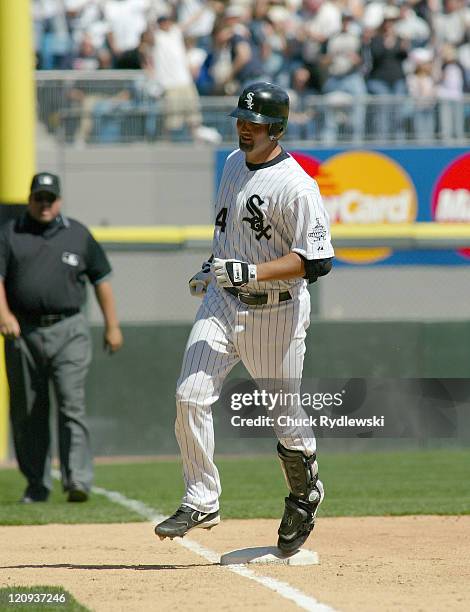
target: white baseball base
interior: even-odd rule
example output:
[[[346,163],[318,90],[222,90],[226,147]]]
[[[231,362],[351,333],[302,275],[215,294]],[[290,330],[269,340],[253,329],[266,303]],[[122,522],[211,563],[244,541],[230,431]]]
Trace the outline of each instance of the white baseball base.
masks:
[[[301,549],[289,556],[284,555],[277,547],[272,546],[268,547],[257,547],[235,550],[222,555],[220,561],[220,565],[243,564],[273,564],[299,566],[300,565],[315,565],[320,563],[319,556],[317,552]]]

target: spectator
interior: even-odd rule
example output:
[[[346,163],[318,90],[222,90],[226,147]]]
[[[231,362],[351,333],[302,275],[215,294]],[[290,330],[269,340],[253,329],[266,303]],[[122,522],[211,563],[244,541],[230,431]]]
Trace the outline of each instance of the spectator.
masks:
[[[191,75],[187,53],[181,28],[166,14],[157,19],[157,29],[155,33],[154,64],[155,78],[163,93],[163,107],[165,126],[165,130],[172,139],[182,137],[182,131],[186,125],[190,128],[193,139],[212,143],[219,142],[221,138],[216,130],[202,125],[198,93]]]
[[[311,39],[318,43],[325,43],[331,37],[341,31],[341,0],[317,0],[316,4],[311,3],[311,7],[315,10],[314,15],[307,23],[307,32]]]
[[[285,7],[279,6],[270,7],[267,4],[267,11],[262,19],[260,23],[261,32],[264,39],[262,46],[262,51],[263,71],[273,81],[286,87],[286,89],[289,85],[289,80],[290,72],[288,63],[287,48],[287,40],[286,33],[291,19],[291,15]]]
[[[272,29],[272,34],[268,31],[271,54],[270,62],[276,61],[281,68],[278,72],[274,72],[276,82],[286,88],[290,88],[293,75],[296,69],[304,66],[302,50],[305,35],[302,31],[303,26],[301,21],[299,15],[289,9],[285,6],[274,5],[269,9],[267,17],[269,23]],[[270,74],[273,72],[272,67],[267,66],[265,70]]]
[[[383,22],[384,18],[384,12],[387,5],[381,0],[373,0],[366,4],[362,18],[362,25],[365,31],[374,35],[381,26]]]
[[[465,0],[444,0],[444,13],[436,12],[434,19],[434,25],[436,41],[437,44],[447,43],[456,47],[464,43],[470,32],[470,10]]]
[[[312,77],[310,72],[307,67],[302,66],[296,69],[292,74],[291,84],[291,88],[295,93],[297,98],[309,95],[314,95],[319,94],[317,90],[313,85]]]
[[[215,23],[211,38],[211,43],[208,55],[202,65],[196,82],[198,87],[199,92],[203,95],[224,95],[235,86],[230,81],[232,74],[232,66],[230,48],[230,41],[232,37],[232,29],[225,23],[223,19],[220,19]]]
[[[290,140],[301,140],[305,139],[310,140],[318,136],[318,108],[314,105],[308,104],[308,95],[314,93],[309,89],[310,77],[310,72],[305,68],[297,68],[292,75],[292,82],[289,91],[290,104],[289,119],[289,126],[288,135]]]
[[[388,99],[384,96],[403,96],[407,94],[406,82],[402,64],[408,54],[408,42],[401,39],[396,35],[395,25],[400,13],[396,7],[388,6],[384,10],[384,20],[376,36],[371,39],[370,46],[371,67],[367,81],[367,86],[370,93],[385,98],[380,101],[380,106],[376,109],[376,131],[385,138],[393,136],[400,138],[404,137],[403,115],[394,99]]]
[[[15,451],[20,469],[27,480],[27,486],[21,501],[27,503],[46,502],[52,487],[50,470],[51,466],[49,381],[53,384],[58,406],[58,428],[62,483],[70,502],[87,501],[92,484],[93,472],[90,438],[85,411],[85,381],[91,358],[90,334],[84,317],[80,311],[86,299],[86,278],[92,283],[105,321],[104,344],[109,353],[119,350],[123,341],[115,309],[113,293],[109,279],[111,268],[103,250],[83,225],[62,215],[59,178],[47,171],[33,176],[27,212],[17,220],[6,223],[0,231],[0,332],[5,338],[5,359],[10,392],[10,410]]]
[[[135,48],[124,52],[116,58],[115,66],[117,69],[130,70],[150,70],[153,66],[154,34],[153,28],[147,27],[145,31],[141,34],[138,46]]]
[[[123,119],[120,111],[128,111],[132,107],[130,90],[123,81],[110,82],[106,80],[93,82],[93,88],[85,81],[77,80],[68,92],[68,96],[73,108],[77,110],[78,121],[76,127],[74,144],[78,149],[92,142],[114,142],[119,141],[121,134],[121,126]],[[110,62],[111,56],[109,51],[107,56]]]
[[[411,0],[402,0],[400,8],[400,16],[395,27],[396,33],[399,38],[410,41],[411,47],[423,47],[429,40],[431,32],[430,26],[426,22],[426,21],[417,15],[413,9]]]
[[[365,102],[364,98],[367,94],[367,90],[362,72],[361,40],[357,28],[354,30],[354,21],[351,13],[343,13],[341,31],[330,38],[327,45],[327,53],[324,60],[328,68],[328,78],[324,86],[323,93],[330,94],[341,92],[350,96],[351,103],[350,114],[352,126],[353,138],[359,141],[363,139],[365,115]],[[336,138],[336,123],[334,109],[326,109],[324,139],[328,142],[334,142]]]
[[[460,63],[458,62],[456,50],[453,46],[445,44],[441,50],[441,57],[442,61],[441,74],[438,85],[437,93],[440,101],[439,106],[439,110],[441,135],[444,140],[460,139],[464,137],[464,107],[463,103],[464,87],[464,71]]]
[[[146,7],[146,15],[148,24],[154,24],[159,16],[166,13],[172,8],[179,5],[180,0],[144,0]]]
[[[268,19],[268,13],[270,9],[269,0],[254,0],[251,12],[251,18],[249,24],[249,28],[252,39],[254,43],[263,46],[266,42],[266,23]]]
[[[300,32],[303,39],[302,56],[303,64],[311,72],[311,86],[319,92],[323,91],[328,74],[323,58],[330,38],[341,32],[342,26],[342,18],[343,0],[304,0],[302,13],[303,23]]]
[[[71,63],[72,41],[68,27],[66,9],[63,0],[35,0],[34,8],[35,26],[35,30],[37,34],[41,33],[41,41],[37,46],[41,69],[48,70],[71,68]],[[41,20],[41,27],[38,26],[38,20]]]
[[[326,94],[324,137],[332,142],[336,137],[335,119],[345,120],[355,140],[361,138],[365,122],[364,106],[350,103],[363,89],[364,75],[369,93],[378,99],[370,104],[371,127],[384,138],[403,137],[407,105],[397,106],[394,96],[407,95],[407,82],[424,81],[429,66],[412,67],[412,79],[405,79],[407,53],[427,45],[437,59],[443,43],[455,47],[459,64],[464,70],[464,91],[469,90],[470,76],[470,8],[467,0],[32,0],[38,68],[98,69],[111,66],[116,68],[142,70],[143,74],[136,77],[133,92],[140,91],[136,104],[142,104],[148,92],[152,100],[167,88],[148,76],[157,52],[152,51],[150,17],[171,10],[174,16],[173,23],[184,35],[187,48],[184,58],[181,48],[174,57],[175,37],[168,43],[175,71],[166,69],[171,84],[179,80],[184,72],[186,85],[195,82],[200,95],[229,95],[252,81],[266,79],[288,88],[294,85],[306,93]],[[200,117],[199,103],[194,98],[187,113],[175,112],[176,124],[189,126],[193,137]],[[341,48],[347,37],[356,39],[354,52],[361,60],[353,69],[338,68],[348,52],[341,57]],[[447,125],[448,105],[441,104],[441,123]],[[162,104],[171,107],[170,94],[166,92]],[[417,132],[427,132],[417,119],[414,125]],[[344,32],[344,15],[351,25],[348,32]],[[334,98],[335,103],[330,114],[327,106]],[[164,28],[157,27],[157,33],[161,39]],[[304,93],[298,93],[300,108]],[[169,64],[163,51],[162,59]]]
[[[268,80],[270,77],[264,74],[264,70],[261,45],[261,40],[254,40],[250,32],[245,23],[247,16],[247,11],[239,5],[231,5],[226,10],[224,15],[225,19],[225,24],[231,29],[231,35],[229,43],[231,56],[231,73],[228,82],[233,83],[234,90],[242,89],[251,82],[257,81]]]
[[[145,4],[144,0],[105,0],[104,9],[104,16],[109,28],[107,38],[107,42],[115,60],[124,52],[129,51],[138,47],[141,35],[145,31],[147,24],[145,14]]]
[[[106,50],[109,54],[110,50],[107,44],[107,38],[109,31],[109,25],[105,20],[103,7],[100,3],[100,0],[90,0],[76,14],[73,20],[72,33],[75,46],[78,47],[84,35],[89,36],[93,45],[97,51]]]
[[[98,53],[89,34],[84,34],[79,45],[78,50],[72,64],[73,70],[97,70],[99,66],[99,60]]]
[[[215,2],[203,0],[177,0],[175,4],[177,13],[177,19],[186,36],[198,40],[200,46],[207,49],[209,45],[211,35],[215,22],[217,6]]]
[[[410,0],[410,3],[414,10],[417,16],[423,19],[430,27],[432,30],[432,20],[433,14],[439,10],[439,5],[442,0]]]
[[[286,36],[287,47],[286,50],[287,60],[291,75],[291,83],[297,78],[299,83],[304,81],[305,74],[304,69],[308,71],[309,78],[305,85],[306,89],[312,92],[318,93],[322,90],[325,79],[325,75],[320,64],[319,60],[321,49],[321,42],[317,40],[315,32],[310,29],[309,25],[313,18],[318,7],[318,0],[303,0],[302,7],[298,15],[298,19],[295,23],[290,22],[290,30]],[[296,74],[297,70],[301,73],[297,76]]]
[[[462,67],[464,71],[464,90],[466,94],[470,93],[470,39],[468,43],[461,45],[457,51],[458,61]]]
[[[433,138],[435,128],[436,86],[433,74],[433,53],[428,49],[415,49],[409,56],[415,68],[412,73],[408,75],[407,80],[408,89],[413,101],[413,113],[412,118],[415,137],[420,140],[429,140]]]
[[[206,59],[208,54],[206,50],[201,48],[197,46],[197,42],[196,38],[186,35],[184,38],[187,53],[188,63],[192,79],[195,83],[198,80],[202,67]]]

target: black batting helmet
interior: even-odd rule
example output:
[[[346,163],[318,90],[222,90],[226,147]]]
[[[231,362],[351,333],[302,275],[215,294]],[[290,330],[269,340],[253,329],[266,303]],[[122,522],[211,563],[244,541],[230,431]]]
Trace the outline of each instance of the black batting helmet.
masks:
[[[258,82],[250,85],[245,88],[239,98],[237,108],[230,113],[231,116],[255,123],[262,124],[267,124],[270,126],[269,135],[278,137],[284,132],[287,126],[289,111],[289,98],[287,93],[280,86],[266,82]]]

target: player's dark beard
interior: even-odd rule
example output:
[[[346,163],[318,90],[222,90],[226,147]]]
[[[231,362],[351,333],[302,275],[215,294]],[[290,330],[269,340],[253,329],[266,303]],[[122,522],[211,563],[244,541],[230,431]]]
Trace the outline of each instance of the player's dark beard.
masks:
[[[239,146],[240,150],[245,151],[243,152],[248,152],[252,151],[254,147],[254,143],[253,141],[249,142],[243,141],[240,136],[239,139]]]

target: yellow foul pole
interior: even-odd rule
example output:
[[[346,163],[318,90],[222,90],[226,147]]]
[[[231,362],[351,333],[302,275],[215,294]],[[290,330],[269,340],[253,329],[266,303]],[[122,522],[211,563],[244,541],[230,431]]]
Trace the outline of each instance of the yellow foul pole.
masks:
[[[18,213],[27,200],[30,180],[35,169],[35,149],[34,138],[35,122],[34,61],[31,10],[31,0],[0,0],[0,224]],[[8,388],[6,380],[3,357],[3,342],[0,342],[0,461],[5,459],[7,452],[8,428]]]

